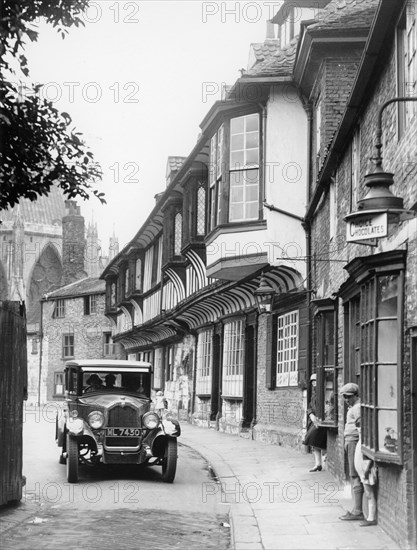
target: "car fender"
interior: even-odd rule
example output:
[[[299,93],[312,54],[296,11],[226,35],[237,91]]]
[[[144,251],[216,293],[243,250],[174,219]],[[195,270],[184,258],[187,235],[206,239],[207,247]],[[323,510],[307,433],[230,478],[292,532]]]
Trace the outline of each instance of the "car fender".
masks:
[[[90,447],[97,450],[97,441],[95,436],[90,426],[83,420],[79,418],[72,418],[67,419],[66,430],[64,431],[68,432],[69,436],[85,443],[89,443]],[[82,425],[79,423],[82,422]]]

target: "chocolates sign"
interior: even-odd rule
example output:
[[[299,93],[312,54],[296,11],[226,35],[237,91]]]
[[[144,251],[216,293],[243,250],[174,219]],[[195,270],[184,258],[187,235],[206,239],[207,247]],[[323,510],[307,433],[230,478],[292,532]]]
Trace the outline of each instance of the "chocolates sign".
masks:
[[[387,222],[387,213],[383,213],[374,216],[362,217],[353,221],[354,220],[347,221],[347,241],[350,242],[367,241],[387,236],[388,223]]]

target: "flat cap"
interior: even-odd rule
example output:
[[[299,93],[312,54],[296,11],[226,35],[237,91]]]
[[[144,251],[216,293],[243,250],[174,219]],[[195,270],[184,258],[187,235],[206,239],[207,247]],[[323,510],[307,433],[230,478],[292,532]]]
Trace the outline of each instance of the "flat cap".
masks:
[[[353,383],[349,383],[345,384],[340,390],[339,394],[342,395],[352,395],[359,394],[359,387],[357,384]]]

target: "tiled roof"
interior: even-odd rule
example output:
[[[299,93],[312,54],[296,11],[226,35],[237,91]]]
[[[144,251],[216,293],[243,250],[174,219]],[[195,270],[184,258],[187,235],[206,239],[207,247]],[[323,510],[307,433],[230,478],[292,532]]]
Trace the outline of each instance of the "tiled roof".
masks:
[[[105,281],[97,278],[86,278],[79,280],[60,288],[47,294],[47,299],[57,299],[66,297],[96,294],[100,294],[105,292]]]
[[[255,77],[260,76],[283,76],[292,75],[296,52],[298,37],[295,37],[289,45],[283,48],[277,48],[275,52],[267,56],[264,61],[261,61],[255,64],[250,70],[246,72],[244,76],[251,76]]]
[[[174,171],[178,171],[181,167],[186,159],[186,157],[174,156],[169,156],[168,158],[168,162],[169,172]]]
[[[60,188],[53,186],[48,196],[40,196],[34,201],[27,199],[21,199],[18,206],[7,210],[0,210],[0,219],[5,222],[8,221],[13,221],[18,207],[20,211],[19,215],[24,222],[52,225],[57,224],[61,225],[63,216],[65,216],[65,210],[64,197]]]
[[[268,40],[262,43],[252,43],[250,46],[253,52],[256,62],[264,61],[272,57],[276,53],[279,48],[279,40]]]
[[[336,29],[340,28],[344,29],[369,27],[373,19],[379,0],[332,0],[327,6],[318,13],[316,22],[308,26],[308,31],[313,30]]]

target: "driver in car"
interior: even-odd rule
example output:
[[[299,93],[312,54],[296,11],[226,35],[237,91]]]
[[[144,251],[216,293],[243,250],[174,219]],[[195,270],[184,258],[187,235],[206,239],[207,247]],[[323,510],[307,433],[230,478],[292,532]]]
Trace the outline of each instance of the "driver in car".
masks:
[[[103,388],[103,384],[102,380],[98,375],[94,373],[87,379],[87,383],[88,387],[86,391],[91,390],[89,391],[96,390]]]

